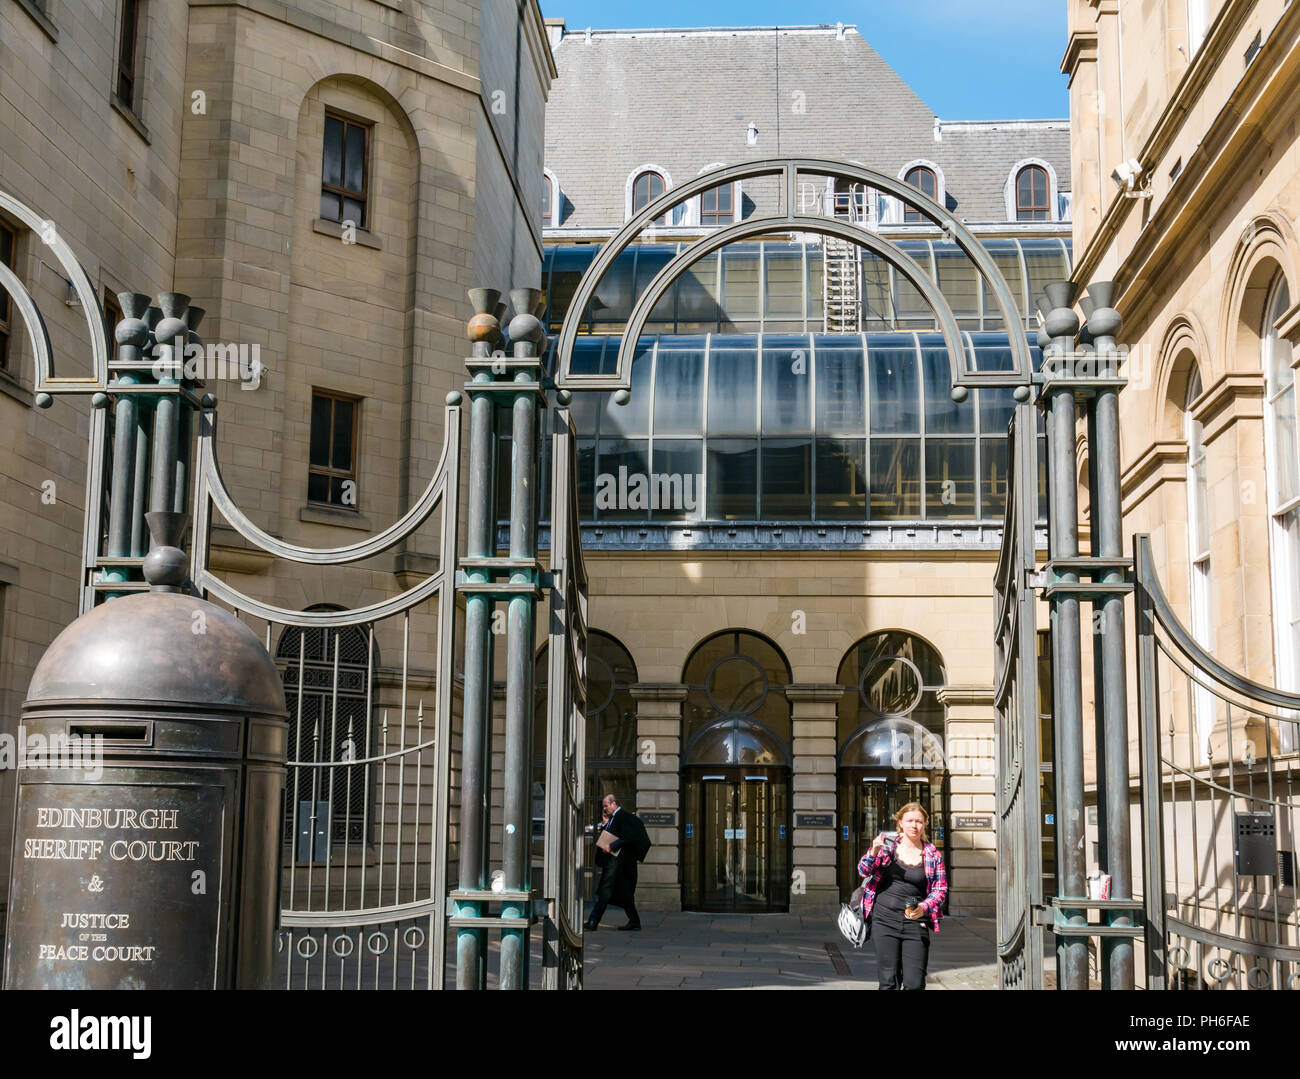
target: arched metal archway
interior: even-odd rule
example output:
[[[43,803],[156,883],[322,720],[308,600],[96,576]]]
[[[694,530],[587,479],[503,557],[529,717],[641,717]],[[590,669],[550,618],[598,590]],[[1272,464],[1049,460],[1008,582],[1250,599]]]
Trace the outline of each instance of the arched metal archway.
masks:
[[[960,400],[972,386],[1017,386],[1017,401],[1028,401],[1033,375],[1031,349],[1022,334],[1009,334],[1013,367],[995,371],[981,371],[967,366],[955,315],[939,289],[899,246],[859,222],[796,213],[796,199],[800,175],[859,183],[899,199],[945,231],[970,260],[994,298],[1007,326],[1024,324],[1008,284],[980,241],[949,211],[904,182],[851,163],[812,158],[786,158],[748,163],[710,172],[681,187],[669,191],[634,215],[603,248],[584,274],[566,314],[557,347],[556,384],[560,390],[627,390],[631,383],[631,365],[638,338],[656,304],[676,279],[698,260],[732,242],[767,233],[793,231],[839,237],[861,245],[898,270],[922,294],[936,314],[949,353],[955,397]],[[726,183],[778,176],[782,193],[777,212],[750,217],[695,241],[666,264],[636,301],[623,334],[615,371],[608,374],[583,374],[572,371],[572,352],[584,314],[602,280],[625,249],[637,240],[649,224],[707,189]]]

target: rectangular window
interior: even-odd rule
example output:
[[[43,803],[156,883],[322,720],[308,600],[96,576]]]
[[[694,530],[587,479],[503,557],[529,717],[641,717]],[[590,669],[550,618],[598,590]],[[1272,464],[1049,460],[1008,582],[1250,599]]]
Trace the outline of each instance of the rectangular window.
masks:
[[[360,403],[358,399],[321,391],[314,391],[312,401],[308,498],[310,502],[356,511],[358,506],[357,489],[357,451]]]
[[[9,371],[9,360],[12,312],[12,301],[7,291],[0,289],[0,370]],[[15,261],[16,233],[6,225],[0,222],[0,261],[12,270]]]
[[[135,113],[139,111],[136,96],[137,70],[139,46],[138,33],[140,0],[122,0],[120,11],[120,34],[118,56],[116,93],[120,103]]]
[[[320,215],[322,219],[341,223],[351,222],[360,228],[369,228],[367,212],[369,145],[372,125],[347,116],[326,111],[322,158],[322,182]]]
[[[701,196],[701,226],[717,226],[731,223],[734,215],[733,206],[733,184],[726,184],[704,191]]]
[[[103,305],[105,328],[109,346],[109,354],[111,359],[116,357],[115,329],[117,325],[123,318],[123,313],[115,295],[106,287],[104,291]]]

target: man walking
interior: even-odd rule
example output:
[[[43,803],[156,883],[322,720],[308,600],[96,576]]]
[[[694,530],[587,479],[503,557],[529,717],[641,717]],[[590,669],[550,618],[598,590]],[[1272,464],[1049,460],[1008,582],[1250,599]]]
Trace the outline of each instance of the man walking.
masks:
[[[596,930],[607,906],[611,904],[622,908],[628,916],[628,922],[619,930],[640,930],[641,926],[634,902],[639,861],[643,861],[652,845],[642,823],[632,812],[620,808],[615,795],[607,794],[602,801],[603,825],[597,836],[596,866],[601,870],[595,905],[583,928],[592,931]]]

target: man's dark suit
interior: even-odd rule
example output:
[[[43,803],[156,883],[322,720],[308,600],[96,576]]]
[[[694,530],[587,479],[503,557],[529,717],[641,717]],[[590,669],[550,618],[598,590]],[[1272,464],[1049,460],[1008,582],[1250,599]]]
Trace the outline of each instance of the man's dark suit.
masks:
[[[619,808],[602,830],[608,830],[614,839],[610,849],[616,853],[609,854],[597,849],[595,861],[600,873],[595,905],[587,923],[588,928],[596,928],[608,904],[622,907],[628,914],[628,926],[640,926],[634,900],[638,871],[638,862],[644,859],[651,845],[644,827],[640,820],[628,810]]]

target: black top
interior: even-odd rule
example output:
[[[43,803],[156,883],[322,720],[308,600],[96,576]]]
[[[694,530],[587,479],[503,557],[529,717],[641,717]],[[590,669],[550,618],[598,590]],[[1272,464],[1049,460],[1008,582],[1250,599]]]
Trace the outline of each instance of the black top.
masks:
[[[916,865],[905,865],[896,856],[885,869],[876,896],[874,907],[901,912],[908,906],[915,906],[927,897],[928,889],[923,860]]]

